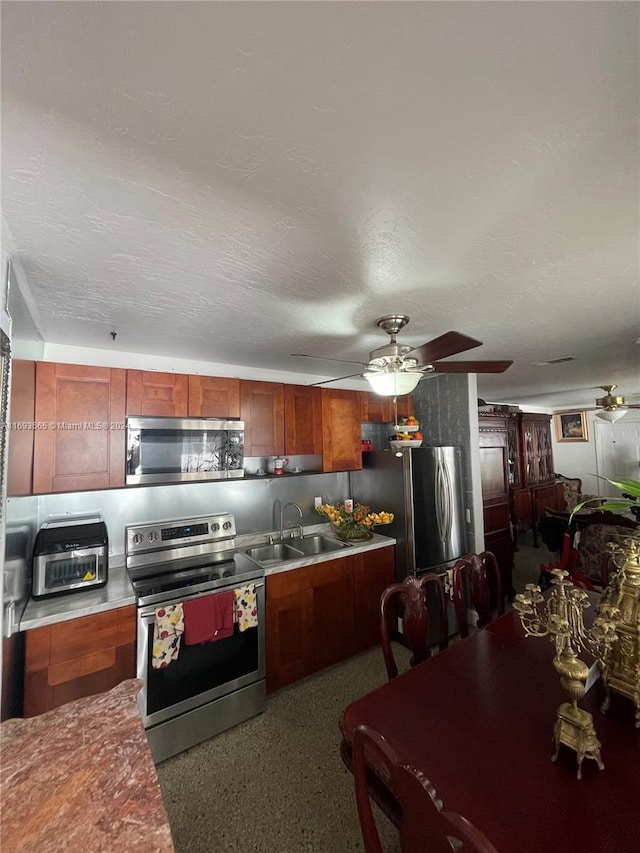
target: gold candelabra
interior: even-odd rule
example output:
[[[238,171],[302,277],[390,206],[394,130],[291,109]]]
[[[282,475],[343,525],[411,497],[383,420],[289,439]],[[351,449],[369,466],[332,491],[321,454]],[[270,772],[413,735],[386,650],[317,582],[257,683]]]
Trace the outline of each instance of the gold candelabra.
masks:
[[[612,578],[602,596],[602,601],[615,615],[615,631],[617,641],[614,646],[607,668],[601,673],[606,689],[606,698],[602,708],[603,713],[609,708],[611,689],[633,701],[635,710],[635,726],[640,729],[640,537],[635,536],[618,537],[618,541],[608,545],[614,563],[619,570]]]
[[[589,667],[578,657],[579,651],[587,651],[595,657],[603,674],[607,671],[613,645],[616,640],[615,622],[619,615],[617,608],[607,603],[601,605],[592,626],[587,630],[583,618],[584,610],[591,606],[587,594],[567,580],[568,572],[555,568],[552,573],[551,589],[548,595],[543,595],[538,584],[527,584],[524,593],[516,595],[513,605],[527,635],[539,637],[549,636],[555,647],[554,667],[560,676],[561,685],[569,694],[571,701],[563,703],[559,706],[553,735],[555,750],[551,760],[556,761],[561,743],[577,752],[578,769],[577,778],[582,779],[582,762],[585,757],[596,761],[600,769],[604,769],[600,749],[591,714],[576,704],[584,696]]]

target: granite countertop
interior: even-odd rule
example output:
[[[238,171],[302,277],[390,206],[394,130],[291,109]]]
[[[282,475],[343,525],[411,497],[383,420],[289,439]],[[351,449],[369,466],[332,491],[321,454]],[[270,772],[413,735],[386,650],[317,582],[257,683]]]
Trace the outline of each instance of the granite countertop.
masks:
[[[113,565],[110,558],[108,583],[100,589],[67,594],[40,600],[30,599],[20,620],[20,631],[41,627],[126,606],[135,604],[135,596],[127,573],[121,558],[120,565]]]
[[[30,599],[20,621],[20,632],[135,604],[136,599],[125,567],[123,555],[114,555],[109,560],[109,579],[106,586],[97,590],[75,593],[38,600]],[[374,533],[372,539],[361,543],[350,544],[342,550],[312,555],[307,555],[265,569],[266,576],[307,566],[319,564],[339,558],[394,545],[396,540],[390,537]],[[270,535],[278,538],[278,531],[269,533],[245,534],[236,536],[236,547],[239,551],[258,544],[266,544]],[[337,539],[327,523],[304,526],[304,536],[320,533],[328,538]],[[285,539],[289,543],[295,548],[295,540]]]
[[[171,853],[174,848],[158,778],[136,702],[141,682],[132,678],[105,693],[72,702],[34,718],[8,720],[0,725],[2,764],[0,769],[1,831],[3,853],[53,853],[64,850],[89,850],[93,853],[112,853],[116,850],[152,853]]]

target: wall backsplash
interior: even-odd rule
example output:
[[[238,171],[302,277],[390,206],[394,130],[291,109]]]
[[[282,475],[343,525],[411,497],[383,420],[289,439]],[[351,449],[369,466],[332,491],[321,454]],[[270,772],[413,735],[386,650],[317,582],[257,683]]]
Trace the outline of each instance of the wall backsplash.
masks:
[[[471,457],[472,442],[471,437],[469,405],[469,377],[465,374],[451,374],[426,376],[418,385],[413,393],[415,414],[420,423],[421,431],[424,437],[423,444],[431,446],[459,446],[463,448],[464,468],[464,495],[465,505],[471,509],[472,519],[467,525],[469,551],[476,551],[475,522],[473,516],[473,499]]]
[[[303,511],[303,524],[321,523],[324,519],[314,510],[314,496],[322,496],[324,502],[333,502],[347,498],[349,486],[348,472],[307,474],[212,482],[140,487],[98,491],[54,494],[9,498],[7,502],[7,526],[26,524],[32,529],[32,538],[43,523],[50,520],[100,514],[105,520],[109,536],[109,551],[112,556],[124,554],[124,529],[126,525],[202,515],[224,511],[234,513],[238,535],[278,530],[280,506],[287,501],[297,502]],[[285,522],[293,523],[299,520],[287,514]]]

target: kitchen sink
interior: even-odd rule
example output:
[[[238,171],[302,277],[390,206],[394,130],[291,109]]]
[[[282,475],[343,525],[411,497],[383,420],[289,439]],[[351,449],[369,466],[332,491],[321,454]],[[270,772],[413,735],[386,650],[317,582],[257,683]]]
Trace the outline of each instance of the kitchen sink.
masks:
[[[303,550],[284,543],[276,543],[251,547],[245,550],[246,554],[263,565],[271,564],[293,559],[300,559],[304,554]]]
[[[320,535],[314,535],[295,540],[295,547],[301,551],[306,555],[312,555],[343,550],[350,547],[347,543],[343,543]]]

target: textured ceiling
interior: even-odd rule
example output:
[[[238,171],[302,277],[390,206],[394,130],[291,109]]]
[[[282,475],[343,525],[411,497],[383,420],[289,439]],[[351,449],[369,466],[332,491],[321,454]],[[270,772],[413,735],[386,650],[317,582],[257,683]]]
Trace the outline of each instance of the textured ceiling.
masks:
[[[336,362],[291,357],[292,352],[361,360],[388,338],[374,326],[377,316],[398,311],[412,317],[400,340],[415,346],[453,329],[484,341],[468,358],[516,360],[503,376],[478,376],[478,394],[488,400],[561,408],[593,405],[599,384],[617,383],[624,394],[640,393],[639,175],[639,3],[333,2],[61,3],[2,2],[2,185],[3,233],[26,285],[37,328],[45,341],[111,349],[111,329],[125,351],[333,376],[358,369]],[[531,363],[565,356],[576,360],[544,368]]]

